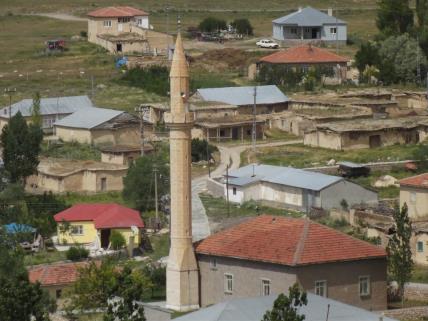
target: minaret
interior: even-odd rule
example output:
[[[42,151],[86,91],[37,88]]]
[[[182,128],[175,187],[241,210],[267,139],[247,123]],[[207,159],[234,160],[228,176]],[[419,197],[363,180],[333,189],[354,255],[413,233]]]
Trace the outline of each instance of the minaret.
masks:
[[[170,74],[170,112],[164,114],[164,119],[170,130],[170,168],[171,202],[170,226],[171,230],[171,243],[167,268],[167,296],[166,308],[178,311],[187,311],[199,308],[198,270],[192,242],[191,186],[191,130],[194,120],[193,114],[187,111],[187,102],[189,95],[189,72],[180,33],[179,33],[176,41]]]

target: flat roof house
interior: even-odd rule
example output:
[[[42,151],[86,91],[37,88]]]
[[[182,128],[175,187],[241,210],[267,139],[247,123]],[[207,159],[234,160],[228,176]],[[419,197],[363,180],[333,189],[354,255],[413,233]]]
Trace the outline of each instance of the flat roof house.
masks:
[[[333,176],[315,172],[288,167],[251,164],[229,172],[228,184],[224,184],[224,193],[226,196],[227,188],[230,202],[242,203],[251,200],[261,201],[274,206],[282,207],[296,210],[308,213],[315,208],[321,208],[327,210],[334,208],[342,208],[343,200],[345,200],[348,206],[363,203],[378,203],[378,197],[376,192],[365,188],[352,182],[346,180],[342,177]]]
[[[140,144],[140,123],[137,117],[126,112],[117,110],[100,108],[92,108],[79,111],[54,123],[55,131],[56,136],[63,141],[68,142],[76,142],[97,145],[136,145]]]
[[[307,219],[262,215],[208,237],[195,245],[200,277],[200,300],[203,307],[230,299],[283,293],[296,282],[304,289],[309,292],[369,310],[385,310],[387,305],[387,291],[386,254],[385,249],[352,237]]]
[[[139,246],[141,242],[141,229],[144,228],[144,224],[138,211],[113,203],[111,204],[77,204],[55,215],[54,218],[58,225],[57,230],[59,244],[92,244],[105,249],[110,248],[110,236],[112,231],[120,232],[124,236],[127,246]],[[67,232],[63,230],[64,221],[71,224]]]
[[[346,43],[347,37],[347,23],[344,21],[332,16],[332,10],[328,9],[328,14],[322,12],[316,9],[310,7],[306,7],[290,14],[273,20],[273,39],[294,43],[301,42],[333,42]]]

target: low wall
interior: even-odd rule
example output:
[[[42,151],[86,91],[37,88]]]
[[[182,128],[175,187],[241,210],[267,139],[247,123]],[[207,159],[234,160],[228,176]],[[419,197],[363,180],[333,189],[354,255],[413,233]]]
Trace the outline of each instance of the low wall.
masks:
[[[423,306],[419,307],[407,308],[401,309],[397,309],[384,311],[384,315],[388,317],[397,319],[402,320],[423,320],[428,314],[428,306]]]
[[[390,171],[394,168],[399,167],[405,167],[406,164],[410,162],[414,162],[416,161],[408,160],[403,160],[405,161],[383,162],[371,163],[361,164],[369,168],[373,171]],[[333,175],[338,175],[338,173],[339,165],[335,165],[331,166],[313,167],[307,168],[303,168],[306,170],[316,172]]]
[[[223,197],[224,195],[224,185],[221,183],[213,179],[209,178],[207,180],[207,189],[209,193],[215,197]]]

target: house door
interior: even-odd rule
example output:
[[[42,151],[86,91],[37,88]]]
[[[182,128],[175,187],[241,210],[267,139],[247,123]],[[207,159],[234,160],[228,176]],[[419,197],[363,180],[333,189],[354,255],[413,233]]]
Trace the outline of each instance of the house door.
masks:
[[[232,130],[232,138],[233,140],[237,140],[239,137],[239,128],[235,127],[233,127]]]
[[[369,137],[369,144],[370,148],[374,148],[382,146],[381,145],[381,139],[380,135],[373,135]]]
[[[123,24],[122,23],[118,23],[118,31],[121,32],[123,31]]]
[[[110,237],[111,231],[110,229],[102,229],[101,232],[101,247],[105,249],[107,249],[109,245],[110,241]]]
[[[107,187],[107,185],[106,178],[104,177],[102,178],[101,179],[101,191],[106,191]]]
[[[312,28],[312,39],[317,39],[318,33],[316,28]]]
[[[118,52],[122,52],[122,44],[116,44],[116,51]]]

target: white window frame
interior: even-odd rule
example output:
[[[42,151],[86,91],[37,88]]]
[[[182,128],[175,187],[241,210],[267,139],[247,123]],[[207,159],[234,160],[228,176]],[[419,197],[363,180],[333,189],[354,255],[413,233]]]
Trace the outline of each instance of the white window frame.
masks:
[[[103,26],[106,28],[111,28],[112,26],[112,21],[110,20],[104,20],[103,22]]]
[[[211,270],[217,270],[217,258],[213,257],[210,260],[210,266]]]
[[[360,276],[359,279],[359,296],[362,297],[370,296],[371,292],[370,276],[366,275],[364,276]],[[367,290],[363,292],[362,283],[363,285],[362,281],[367,282]]]
[[[327,281],[325,280],[316,280],[314,284],[314,292],[315,294],[323,297],[327,297]],[[321,293],[322,290],[322,295]]]
[[[233,292],[233,274],[229,273],[224,273],[224,293],[228,294],[232,294]]]
[[[70,234],[73,235],[81,235],[85,234],[83,232],[83,225],[71,225],[70,230],[71,231]]]
[[[417,252],[419,253],[423,253],[424,251],[424,242],[422,241],[417,241],[416,245],[417,244],[416,248],[417,246]],[[419,246],[419,245],[421,245],[421,250]]]
[[[330,32],[331,34],[336,35],[337,33],[337,27],[330,27]]]
[[[271,293],[271,281],[270,279],[262,278],[261,281],[261,296],[269,296]]]

